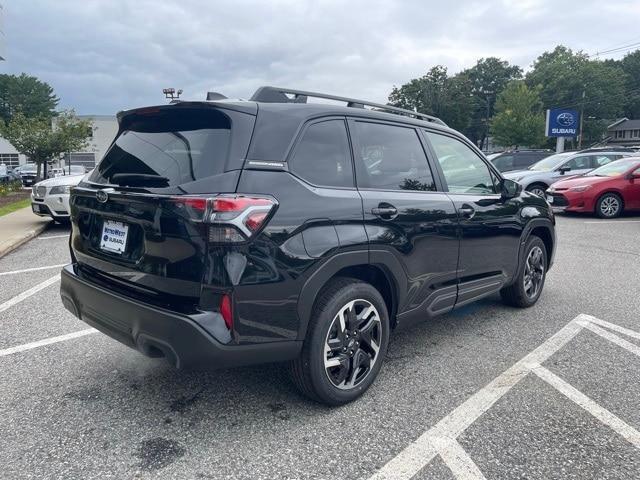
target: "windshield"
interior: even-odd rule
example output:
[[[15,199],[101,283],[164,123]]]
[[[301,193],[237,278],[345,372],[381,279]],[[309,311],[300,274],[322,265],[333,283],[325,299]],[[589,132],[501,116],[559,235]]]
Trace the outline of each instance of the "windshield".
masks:
[[[20,167],[20,172],[23,173],[34,173],[38,170],[37,169],[36,165],[28,164],[29,165],[24,165]]]
[[[231,127],[229,117],[217,110],[190,109],[184,108],[177,111],[159,111],[152,115],[131,114],[129,118],[123,119],[122,130],[100,164],[95,169],[89,180],[96,183],[167,187],[180,185],[214,175],[223,172],[228,154]]]
[[[561,163],[572,155],[571,153],[560,153],[549,156],[543,159],[529,167],[529,170],[536,171],[551,171]]]
[[[626,171],[635,166],[640,166],[640,160],[636,159],[631,160],[621,160],[612,162],[604,166],[598,168],[586,174],[585,176],[608,177],[614,177],[619,176],[625,173]]]

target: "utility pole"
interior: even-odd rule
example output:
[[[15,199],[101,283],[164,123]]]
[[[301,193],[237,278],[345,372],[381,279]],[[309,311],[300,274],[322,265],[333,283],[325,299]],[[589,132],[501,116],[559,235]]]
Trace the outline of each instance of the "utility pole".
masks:
[[[486,112],[486,116],[485,123],[486,121],[485,131],[485,135],[486,147],[484,148],[485,152],[488,152],[489,140],[489,129],[490,107],[490,96],[494,93],[492,92],[485,92],[485,98],[487,106]]]
[[[583,130],[584,109],[585,97],[585,91],[583,88],[582,97],[581,107],[580,114],[579,139],[578,140],[578,150],[582,150]]]

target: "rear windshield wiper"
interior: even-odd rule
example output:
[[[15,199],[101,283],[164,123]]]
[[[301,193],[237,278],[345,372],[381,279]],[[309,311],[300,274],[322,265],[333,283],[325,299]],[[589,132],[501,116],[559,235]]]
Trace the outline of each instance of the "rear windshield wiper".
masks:
[[[130,186],[134,187],[138,186],[157,187],[165,187],[169,186],[169,178],[160,175],[150,174],[117,173],[111,176],[110,182],[122,186]]]

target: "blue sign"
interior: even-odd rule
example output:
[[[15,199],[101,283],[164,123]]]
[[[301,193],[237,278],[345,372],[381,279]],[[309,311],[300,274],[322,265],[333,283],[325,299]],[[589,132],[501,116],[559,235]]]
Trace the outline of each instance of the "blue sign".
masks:
[[[546,137],[576,137],[579,133],[579,114],[576,110],[564,109],[552,109],[547,110],[546,123]]]

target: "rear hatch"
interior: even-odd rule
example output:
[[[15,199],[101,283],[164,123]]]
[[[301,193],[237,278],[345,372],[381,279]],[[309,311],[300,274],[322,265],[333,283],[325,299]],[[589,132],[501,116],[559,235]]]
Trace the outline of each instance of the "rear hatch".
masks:
[[[72,230],[72,254],[82,275],[122,293],[175,309],[189,309],[198,304],[204,277],[212,278],[210,232],[207,220],[211,214],[211,198],[235,191],[241,165],[237,160],[245,157],[255,117],[249,114],[207,105],[177,104],[129,111],[119,117],[120,127],[115,140],[105,156],[89,177],[73,190],[71,198]]]

